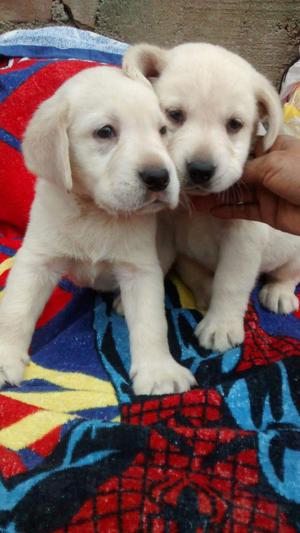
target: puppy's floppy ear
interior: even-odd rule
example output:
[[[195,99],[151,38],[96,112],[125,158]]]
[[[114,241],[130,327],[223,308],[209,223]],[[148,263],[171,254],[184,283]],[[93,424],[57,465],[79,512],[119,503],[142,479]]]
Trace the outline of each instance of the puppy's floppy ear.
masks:
[[[138,79],[142,81],[147,82],[154,78],[158,78],[168,62],[168,50],[160,47],[144,43],[141,44],[130,46],[125,54],[123,60],[123,70],[131,79]]]
[[[279,96],[277,92],[270,82],[262,74],[257,74],[256,95],[261,119],[267,118],[268,127],[267,132],[263,139],[263,143],[264,151],[268,150],[273,144],[280,132],[283,118],[282,109]]]
[[[62,95],[55,95],[43,103],[34,114],[25,132],[23,140],[22,149],[26,165],[30,171],[39,177],[51,181],[53,181],[70,191],[72,188],[72,179],[69,155],[69,142],[67,132],[67,118],[68,110],[64,99]]]

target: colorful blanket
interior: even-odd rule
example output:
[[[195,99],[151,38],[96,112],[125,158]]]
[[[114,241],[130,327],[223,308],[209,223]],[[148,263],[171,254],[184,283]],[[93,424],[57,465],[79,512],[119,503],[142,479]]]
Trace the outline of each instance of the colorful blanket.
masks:
[[[175,359],[191,369],[198,381],[198,388],[186,393],[160,397],[137,397],[133,394],[128,374],[130,359],[127,328],[124,319],[112,311],[112,296],[78,288],[66,279],[60,282],[38,322],[31,348],[31,360],[21,387],[6,387],[0,394],[0,531],[9,533],[84,532],[130,532],[177,533],[193,532],[258,533],[269,532],[292,533],[300,529],[300,313],[285,317],[274,314],[260,307],[257,296],[258,286],[253,292],[245,320],[246,338],[242,346],[221,354],[201,350],[192,333],[200,318],[191,295],[177,277],[171,276],[166,280],[166,311],[168,320],[170,348]],[[53,50],[52,30],[47,29],[47,44],[33,32],[5,36],[6,41],[0,40],[0,54],[26,56],[12,59],[2,56],[0,74],[0,288],[4,289],[6,279],[23,236],[33,195],[34,178],[24,168],[20,147],[23,131],[32,112],[41,101],[51,95],[64,80],[81,69],[91,67],[90,44],[84,47],[86,32],[76,33],[77,42],[69,45],[73,52]],[[98,58],[94,41],[93,60],[120,63],[120,44],[93,37],[99,48]]]

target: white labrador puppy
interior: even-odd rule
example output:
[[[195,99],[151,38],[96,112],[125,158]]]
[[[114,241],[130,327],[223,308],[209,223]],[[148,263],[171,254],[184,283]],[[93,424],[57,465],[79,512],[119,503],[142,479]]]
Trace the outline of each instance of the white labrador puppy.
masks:
[[[131,375],[135,392],[140,394],[167,393],[189,389],[195,380],[189,371],[176,363],[169,352],[164,304],[163,277],[156,251],[156,212],[164,207],[174,208],[178,202],[179,184],[175,168],[165,146],[165,120],[152,89],[132,80],[119,70],[109,67],[94,67],[81,72],[63,84],[59,90],[36,111],[25,133],[23,148],[26,165],[38,178],[35,197],[25,238],[11,271],[0,307],[0,383],[17,384],[21,381],[28,358],[28,349],[36,321],[57,282],[66,273],[80,284],[104,290],[120,287],[126,317],[129,328],[132,360]]]
[[[221,47],[208,44],[190,43],[168,50],[145,44],[137,45],[130,48],[124,60],[124,68],[131,77],[151,81],[159,98],[161,106],[169,120],[170,133],[169,150],[178,170],[182,185],[190,194],[220,193],[234,184],[241,176],[258,123],[261,118],[267,118],[268,129],[264,139],[264,150],[270,148],[279,132],[282,119],[281,107],[278,95],[267,79],[256,71],[248,62]],[[300,238],[273,229],[261,223],[237,220],[225,222],[204,213],[179,209],[175,215],[177,249],[179,253],[178,270],[195,294],[199,305],[210,303],[207,314],[195,330],[201,346],[218,351],[223,351],[242,342],[244,338],[243,320],[250,293],[260,272],[268,273],[268,280],[260,292],[260,301],[265,307],[277,313],[289,313],[298,309],[299,302],[294,292],[295,286],[300,280]]]

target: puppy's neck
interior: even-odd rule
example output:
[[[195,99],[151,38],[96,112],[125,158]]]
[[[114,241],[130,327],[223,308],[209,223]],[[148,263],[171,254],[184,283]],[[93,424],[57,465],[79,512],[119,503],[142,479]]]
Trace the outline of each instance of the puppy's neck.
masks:
[[[76,191],[76,190],[69,193],[77,209],[77,213],[80,218],[84,218],[91,217],[95,218],[100,219],[111,224],[119,223],[126,220],[127,222],[134,218],[133,214],[115,211],[110,211],[103,206],[102,207],[95,203],[94,199],[90,196],[88,192]]]
[[[104,211],[96,205],[93,199],[87,192],[85,193],[74,190],[70,191],[70,196],[78,208],[82,216],[93,213],[99,213],[99,211]]]

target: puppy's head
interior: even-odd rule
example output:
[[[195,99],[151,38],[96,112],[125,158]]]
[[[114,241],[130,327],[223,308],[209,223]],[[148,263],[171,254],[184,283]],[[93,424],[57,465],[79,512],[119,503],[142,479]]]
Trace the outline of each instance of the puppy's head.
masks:
[[[167,152],[165,118],[161,111],[153,89],[131,79],[118,69],[107,67],[96,67],[85,70],[69,80],[48,100],[41,105],[34,115],[25,133],[23,147],[25,162],[29,169],[40,178],[50,181],[57,186],[92,198],[95,204],[111,213],[140,211],[144,212],[155,211],[165,206],[175,207],[178,199],[179,185],[174,164]]]
[[[130,48],[125,56],[123,67],[130,76],[152,83],[167,117],[170,130],[169,141],[169,151],[175,163],[184,187],[201,194],[224,191],[239,179],[250,150],[250,145],[260,120],[267,120],[267,132],[264,138],[264,150],[270,148],[278,135],[282,119],[281,107],[278,95],[268,80],[260,74],[245,60],[221,47],[202,43],[189,43],[168,50],[145,44],[137,45]]]

